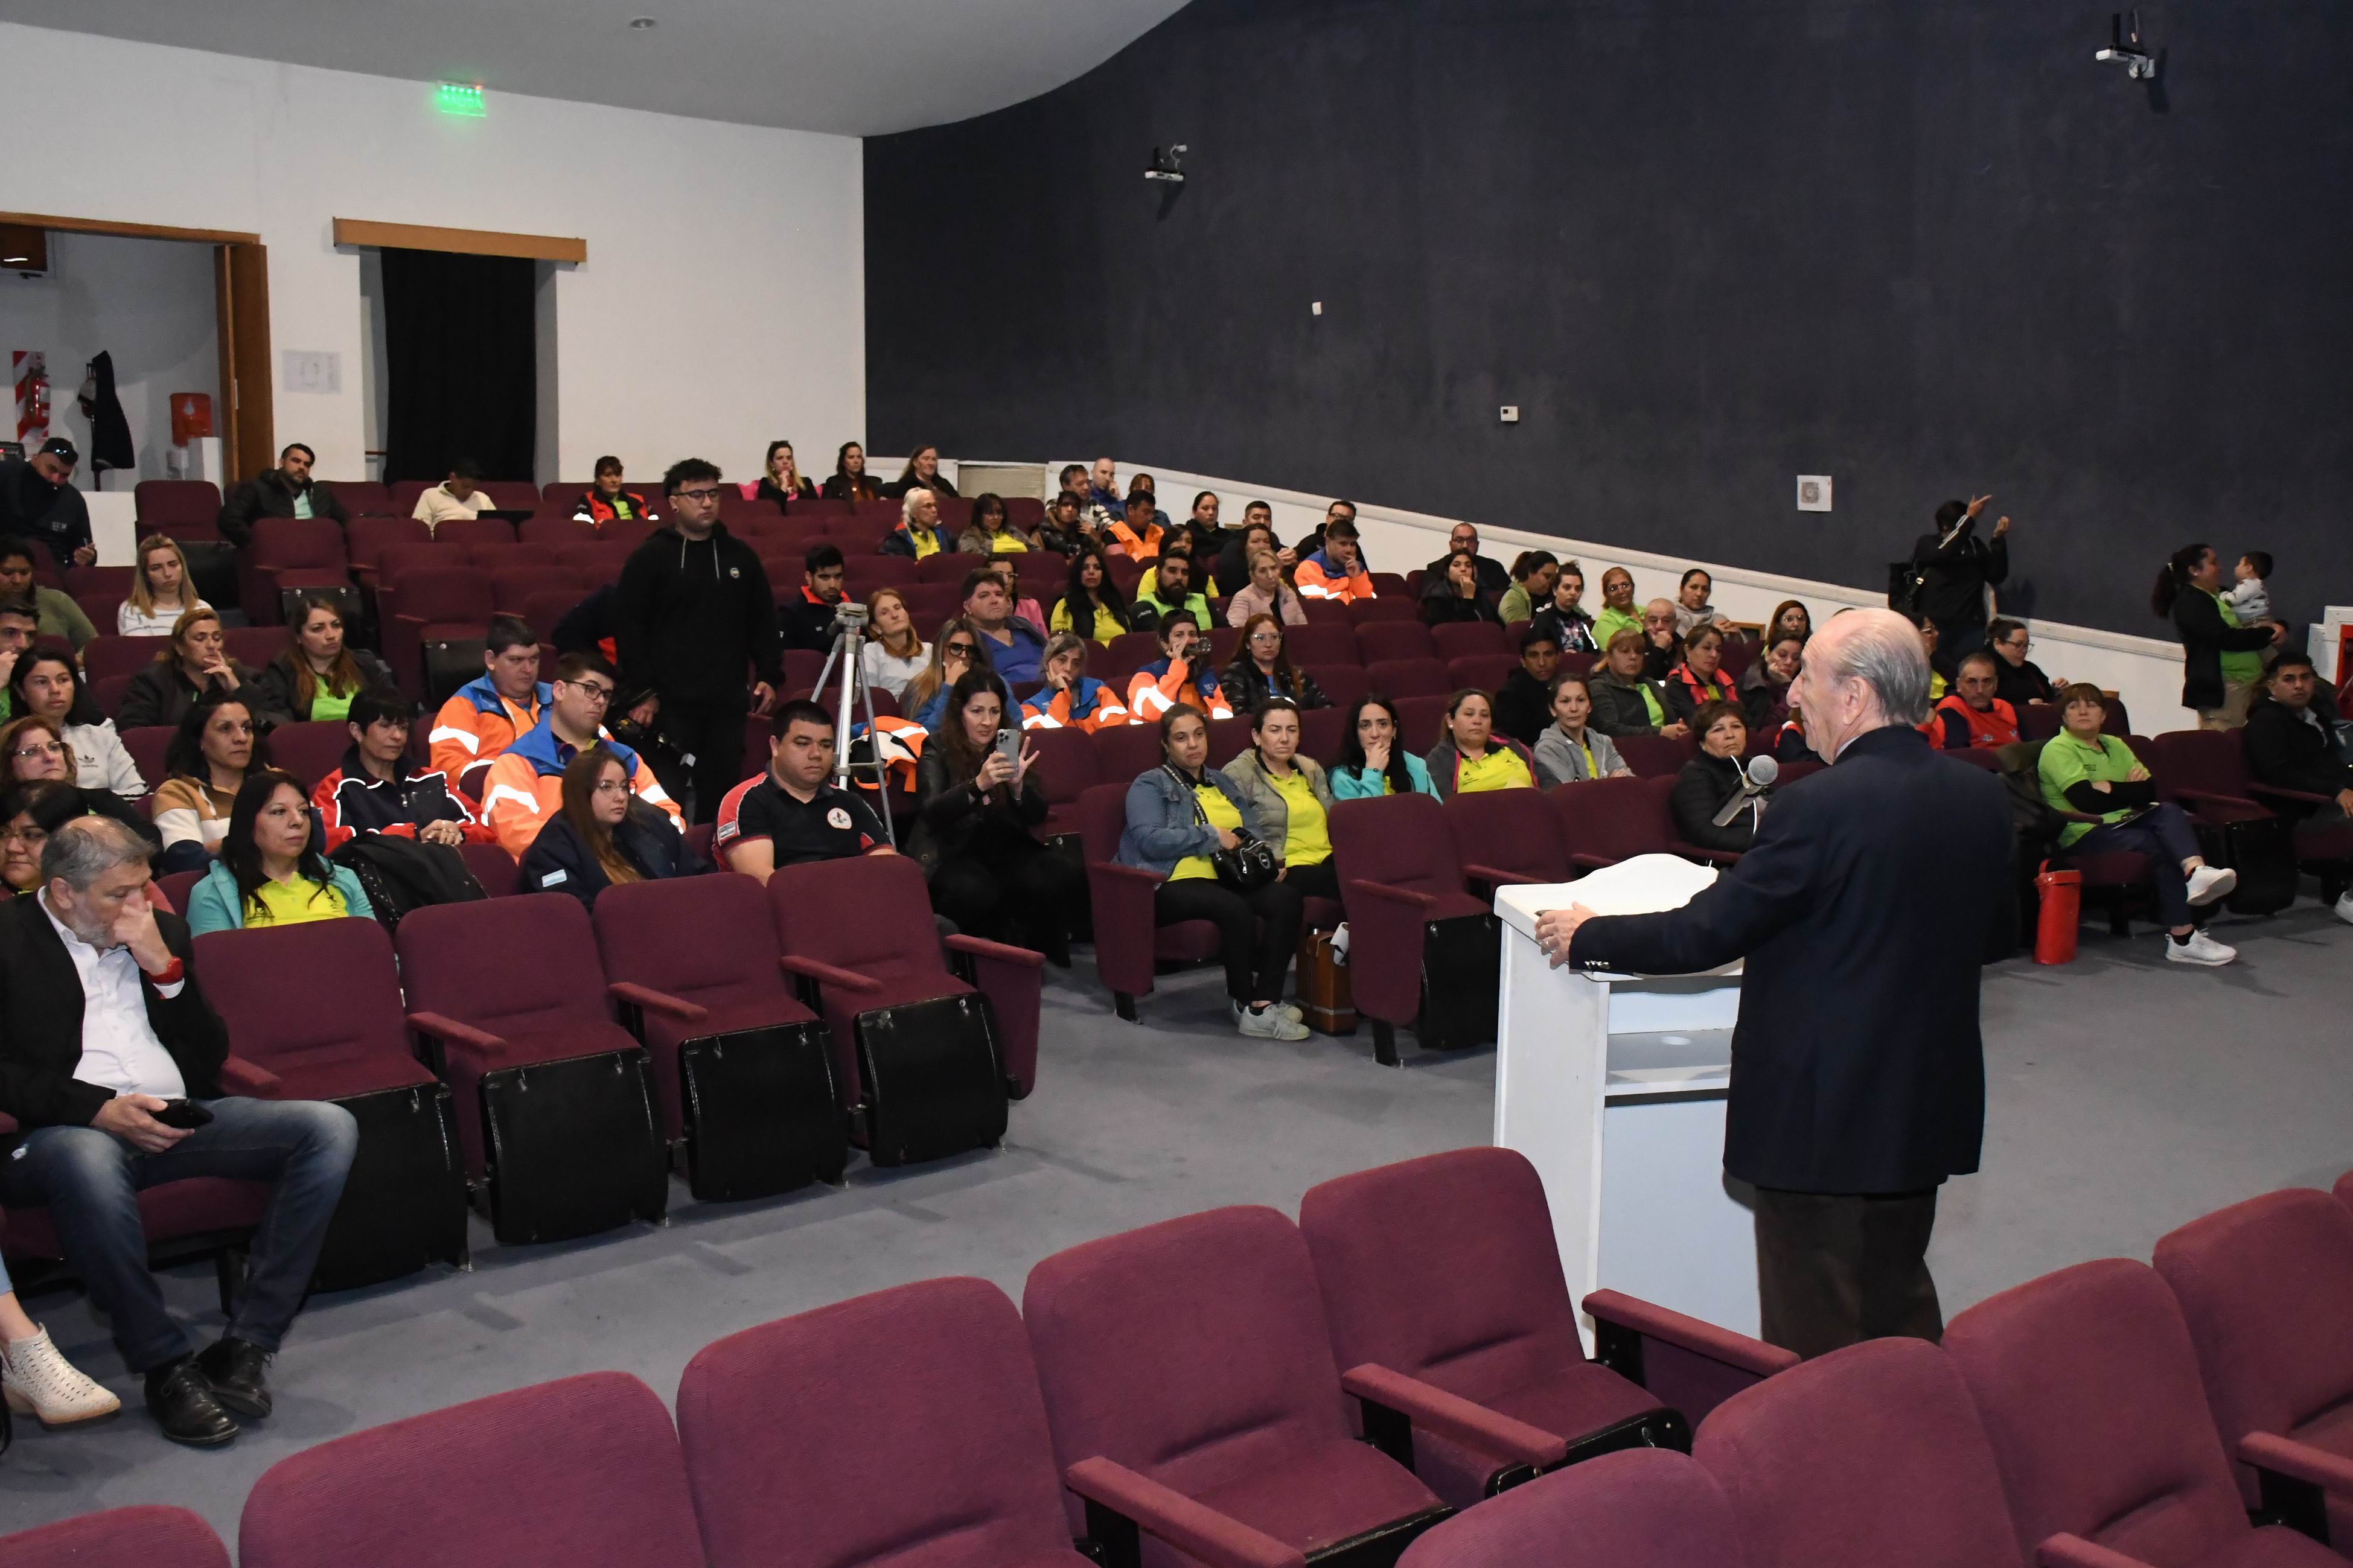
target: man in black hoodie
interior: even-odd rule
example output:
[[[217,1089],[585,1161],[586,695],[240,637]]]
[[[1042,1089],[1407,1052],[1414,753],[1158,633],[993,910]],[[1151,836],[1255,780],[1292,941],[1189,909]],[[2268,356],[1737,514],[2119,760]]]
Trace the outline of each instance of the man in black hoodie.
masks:
[[[1936,510],[1934,530],[1916,540],[1911,563],[1925,574],[1918,610],[1936,624],[1938,633],[1937,668],[1950,679],[1960,658],[1984,645],[1988,622],[1984,600],[1986,587],[2002,584],[2009,572],[2007,539],[2012,521],[2007,515],[1998,518],[1989,541],[1975,537],[1976,521],[1990,497],[1978,495],[1965,504],[1957,500],[1947,501]]]
[[[670,522],[649,535],[624,566],[615,596],[615,634],[626,681],[649,694],[628,713],[638,726],[652,726],[689,763],[694,821],[713,821],[725,794],[741,780],[746,710],[767,714],[776,700],[783,679],[777,616],[771,589],[755,552],[718,523],[721,470],[707,461],[691,458],[672,466],[664,476]],[[757,675],[746,700],[747,666]]]
[[[1492,706],[1493,729],[1532,748],[1550,721],[1551,683],[1558,671],[1561,651],[1556,634],[1548,624],[1532,623],[1521,631],[1519,644],[1520,668],[1514,670],[1495,695]]]

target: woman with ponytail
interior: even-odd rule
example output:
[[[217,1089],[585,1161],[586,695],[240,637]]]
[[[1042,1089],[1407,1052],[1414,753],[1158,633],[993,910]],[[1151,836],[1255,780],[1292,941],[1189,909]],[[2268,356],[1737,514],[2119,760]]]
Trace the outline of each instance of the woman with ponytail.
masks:
[[[2181,702],[2199,713],[2200,728],[2218,731],[2242,728],[2253,695],[2263,677],[2262,649],[2285,638],[2284,626],[2275,622],[2242,626],[2231,605],[2221,596],[2222,569],[2212,548],[2196,542],[2171,553],[2157,580],[2151,601],[2154,614],[2170,619],[2185,649],[2185,679]]]

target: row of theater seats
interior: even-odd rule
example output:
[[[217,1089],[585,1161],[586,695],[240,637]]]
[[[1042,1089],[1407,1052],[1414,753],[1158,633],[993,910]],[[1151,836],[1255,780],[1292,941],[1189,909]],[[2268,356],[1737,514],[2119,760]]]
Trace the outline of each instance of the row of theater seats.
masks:
[[[623,1373],[590,1373],[493,1396],[337,1439],[279,1462],[247,1498],[238,1536],[242,1568],[454,1562],[527,1568],[627,1563],[692,1568],[1134,1568],[1144,1563],[1249,1568],[1402,1563],[1402,1568],[2342,1568],[2326,1542],[2353,1540],[2353,1174],[2330,1194],[2293,1189],[2226,1208],[2163,1238],[2153,1268],[2120,1258],[2075,1266],[2000,1294],[1956,1317],[1941,1348],[1915,1340],[1873,1341],[1799,1366],[1787,1352],[1603,1289],[1587,1299],[1599,1359],[1587,1359],[1535,1173],[1511,1151],[1475,1148],[1369,1171],[1311,1189],[1295,1225],[1271,1208],[1218,1209],[1072,1247],[1030,1270],[1019,1310],[988,1282],[954,1278],[909,1284],[742,1331],[702,1349],[681,1378],[675,1428],[651,1389]],[[120,1510],[0,1540],[0,1568],[70,1560],[95,1568],[219,1568],[227,1555],[203,1522],[174,1510]]]
[[[199,528],[215,526],[224,500],[219,486],[206,480],[142,480],[134,487],[133,508],[142,528]],[[352,517],[412,518],[420,496],[442,481],[413,479],[392,482],[322,480]],[[477,486],[496,510],[568,519],[581,498],[595,487],[590,481],[559,481],[538,487],[528,481],[486,480]],[[793,500],[788,510],[796,518],[851,516],[897,521],[902,510],[899,500],[849,501],[819,499]],[[722,517],[748,519],[780,516],[772,502],[746,498],[733,484],[721,489]],[[1007,500],[1008,515],[1024,526],[1034,527],[1045,515],[1042,500],[1015,496]],[[941,498],[937,503],[942,520],[959,529],[970,521],[972,498]],[[659,514],[667,510],[658,480],[624,482],[623,489],[640,494]]]
[[[196,939],[196,972],[236,1046],[222,1076],[228,1093],[338,1101],[360,1119],[362,1143],[316,1279],[319,1289],[368,1284],[464,1257],[468,1194],[479,1193],[501,1244],[554,1240],[663,1217],[673,1164],[700,1201],[741,1201],[840,1179],[852,1142],[881,1166],[934,1159],[996,1143],[1037,1079],[1039,956],[962,935],[945,942],[962,973],[949,969],[914,863],[886,857],[786,868],[762,886],[735,875],[620,885],[598,898],[594,915],[560,892],[419,908],[389,938],[376,921],[355,919],[213,933]],[[259,1219],[266,1186],[200,1177],[142,1192],[151,1244],[163,1255],[221,1249],[225,1299],[234,1249]],[[56,1263],[63,1255],[45,1210],[15,1208],[0,1219],[0,1244],[13,1266]]]

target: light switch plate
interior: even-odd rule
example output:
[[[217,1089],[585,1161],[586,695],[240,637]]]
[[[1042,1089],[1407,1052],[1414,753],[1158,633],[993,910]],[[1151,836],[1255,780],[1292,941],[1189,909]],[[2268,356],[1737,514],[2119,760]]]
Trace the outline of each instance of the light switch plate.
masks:
[[[286,392],[332,395],[340,393],[340,353],[335,352],[287,350],[282,353],[282,384]]]
[[[1800,510],[1828,512],[1832,510],[1833,479],[1827,475],[1801,475],[1797,477],[1797,509]]]
[[[1508,405],[1500,406],[1500,422],[1506,424],[1517,424],[1520,419],[1520,409],[1518,405]]]

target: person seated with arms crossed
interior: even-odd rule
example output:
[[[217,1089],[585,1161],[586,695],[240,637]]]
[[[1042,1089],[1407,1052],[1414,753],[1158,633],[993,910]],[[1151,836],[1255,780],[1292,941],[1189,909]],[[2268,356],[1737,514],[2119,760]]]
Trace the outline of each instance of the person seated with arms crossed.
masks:
[[[1630,574],[1625,568],[1614,567],[1604,572],[1600,581],[1604,606],[1593,616],[1592,634],[1599,647],[1606,651],[1620,631],[1631,630],[1641,635],[1644,628],[1643,613],[1634,606],[1635,584]]]
[[[1035,752],[1022,742],[1002,679],[987,669],[967,671],[951,689],[945,715],[917,763],[917,819],[909,839],[908,853],[923,868],[934,912],[966,934],[1031,949],[1059,967],[1068,967],[1071,912],[1084,896],[1083,871],[1040,843],[1031,832],[1049,814],[1044,793],[1027,779]],[[1000,748],[1000,732],[1014,737]]]
[[[602,726],[616,688],[612,668],[595,654],[568,654],[558,663],[549,701],[539,721],[493,763],[484,784],[480,815],[501,846],[520,861],[564,805],[566,771],[580,752],[600,745],[622,765],[633,798],[660,811],[676,835],[684,834],[682,814],[637,752],[607,736]],[[578,791],[585,804],[594,780]]]
[[[1265,699],[1251,713],[1251,745],[1220,769],[1264,830],[1282,879],[1304,896],[1338,900],[1341,896],[1328,829],[1328,815],[1335,802],[1324,769],[1299,750],[1302,737],[1300,708],[1286,698]]]
[[[49,720],[70,748],[76,766],[75,781],[82,789],[109,791],[129,802],[147,795],[150,790],[111,722],[101,715],[81,682],[77,666],[69,657],[54,649],[37,648],[17,660],[11,676],[11,712],[19,717],[40,717]]]
[[[483,476],[480,464],[470,458],[461,458],[454,463],[445,481],[422,492],[411,515],[435,530],[440,522],[455,518],[471,521],[483,510],[494,509],[494,504],[481,486]]]
[[[1695,627],[1704,625],[1711,625],[1726,637],[1733,635],[1734,627],[1729,619],[1718,614],[1708,601],[1712,589],[1712,578],[1705,570],[1694,567],[1686,570],[1680,580],[1675,612],[1677,632],[1687,639]]]
[[[631,775],[643,773],[644,764],[608,742],[576,750],[562,771],[554,808],[519,860],[518,883],[521,892],[565,892],[591,909],[602,890],[613,885],[696,874],[709,869],[686,844],[672,817],[632,791]]]
[[[1209,666],[1207,647],[1190,613],[1179,609],[1164,617],[1155,632],[1163,656],[1141,668],[1130,679],[1126,705],[1134,723],[1157,722],[1173,706],[1191,706],[1216,719],[1232,717],[1232,708],[1223,695],[1216,672]]]
[[[724,868],[765,883],[775,871],[791,866],[871,854],[895,854],[883,824],[859,793],[835,785],[836,742],[833,721],[818,703],[805,699],[782,703],[773,718],[767,771],[734,787],[723,802],[713,834],[714,853]]]
[[[901,498],[902,521],[881,542],[878,553],[921,560],[950,548],[939,520],[936,497],[929,489],[916,486]]]
[[[2021,621],[1999,617],[1988,626],[1988,646],[1999,656],[1996,696],[2019,710],[2030,702],[2049,702],[2067,682],[2054,681],[2026,657],[2031,646],[2031,633]]]
[[[623,488],[623,464],[616,455],[600,456],[595,466],[592,486],[573,504],[572,520],[585,524],[600,535],[609,523],[655,521],[655,514],[640,492]]]
[[[1532,622],[1550,631],[1563,654],[1578,653],[1599,657],[1602,646],[1595,637],[1596,618],[1583,609],[1581,602],[1586,581],[1580,563],[1571,560],[1560,567],[1548,601],[1537,606]]]
[[[1704,623],[1684,640],[1683,658],[1671,668],[1663,680],[1672,710],[1688,722],[1700,708],[1711,702],[1739,703],[1738,693],[1732,680],[1720,668],[1725,636],[1713,623]]]
[[[1286,977],[1303,921],[1304,895],[1300,885],[1282,877],[1245,892],[1220,880],[1212,855],[1240,847],[1242,834],[1271,843],[1239,789],[1224,773],[1208,767],[1208,723],[1198,709],[1176,705],[1158,716],[1164,763],[1140,775],[1128,789],[1117,861],[1166,878],[1154,890],[1155,924],[1162,926],[1205,919],[1217,926],[1230,1008],[1240,1033],[1250,1037],[1296,1041],[1309,1037],[1299,1009],[1282,1003]]]
[[[1547,550],[1524,552],[1513,562],[1510,571],[1513,584],[1504,592],[1497,605],[1497,617],[1507,626],[1515,622],[1533,620],[1538,607],[1549,603],[1560,573],[1559,558]]]
[[[769,442],[763,461],[761,479],[747,489],[745,499],[769,502],[780,513],[789,512],[792,501],[819,500],[816,483],[798,473],[793,445],[787,440],[778,439]]]
[[[1442,575],[1425,578],[1419,607],[1419,617],[1426,626],[1478,621],[1501,626],[1501,620],[1493,599],[1479,591],[1476,563],[1469,555],[1452,554],[1445,559]]]
[[[1198,628],[1212,625],[1208,597],[1191,587],[1192,563],[1188,557],[1178,552],[1163,553],[1139,585],[1129,611],[1129,628],[1137,631],[1153,631],[1168,614],[1182,611],[1192,616]]]
[[[165,873],[206,869],[227,831],[236,799],[249,771],[269,767],[266,738],[259,731],[247,700],[234,693],[202,700],[188,709],[166,750],[164,763],[165,778],[156,791],[151,806],[163,847],[159,867]]]
[[[1002,498],[992,492],[986,492],[975,498],[971,523],[959,537],[956,548],[959,552],[983,555],[1027,552],[1037,547],[1032,538],[1010,523],[1008,511]]]
[[[880,485],[867,474],[864,450],[859,442],[844,442],[838,451],[836,470],[822,486],[822,498],[857,502],[884,500]]]
[[[1124,555],[1141,563],[1149,563],[1161,555],[1166,532],[1156,520],[1156,500],[1149,490],[1138,489],[1130,491],[1120,512],[1112,516],[1103,527],[1103,535],[1107,552]]]
[[[1075,727],[1085,732],[1130,723],[1130,715],[1109,685],[1084,674],[1090,641],[1066,632],[1058,634],[1048,643],[1043,666],[1043,686],[1020,706],[1021,726],[1026,730]]]
[[[1048,628],[1054,633],[1071,633],[1105,645],[1126,631],[1129,609],[1117,584],[1110,578],[1106,558],[1099,547],[1090,542],[1080,545],[1071,556],[1067,580],[1061,595],[1054,604]]]
[[[364,692],[353,704],[346,721],[352,740],[338,766],[320,780],[310,795],[324,827],[323,851],[331,854],[359,834],[382,834],[454,848],[464,843],[493,844],[494,835],[448,786],[446,775],[434,767],[411,765],[407,760],[412,710],[405,695],[396,689],[381,688]]]
[[[1493,706],[1495,731],[1531,748],[1549,723],[1552,700],[1552,684],[1560,666],[1560,650],[1554,636],[1545,627],[1529,621],[1521,625],[1516,635],[1521,663],[1494,695]]]
[[[428,761],[453,790],[479,797],[487,769],[522,734],[540,722],[553,696],[550,686],[540,679],[541,652],[538,637],[525,620],[511,616],[493,616],[486,630],[483,675],[459,687],[440,708],[428,736]]]
[[[109,789],[85,789],[77,783],[78,768],[71,743],[58,721],[37,714],[28,714],[0,728],[0,757],[5,757],[7,779],[17,784],[46,784],[54,786],[60,803],[60,821],[85,815],[103,816],[125,824],[152,844],[160,847],[161,837],[150,819],[129,800]]]
[[[346,719],[353,702],[363,690],[398,685],[391,670],[372,652],[347,644],[343,615],[333,597],[322,594],[304,596],[298,616],[289,626],[289,647],[256,676],[252,696],[265,725],[306,721],[339,721]]]
[[[1467,522],[1455,524],[1450,533],[1448,554],[1425,565],[1423,573],[1424,594],[1431,593],[1431,584],[1448,581],[1455,559],[1468,560],[1474,577],[1474,593],[1493,608],[1511,585],[1512,577],[1501,563],[1480,552],[1480,536],[1475,526]]]
[[[935,732],[945,710],[948,691],[972,668],[990,668],[987,647],[973,622],[960,616],[944,623],[932,649],[932,663],[911,679],[901,700],[902,711],[929,731]]]
[[[939,459],[935,447],[926,444],[917,447],[910,458],[898,480],[884,489],[886,498],[900,499],[913,489],[927,489],[942,499],[955,499],[959,494],[954,485],[939,473]]]
[[[217,856],[190,893],[187,919],[194,934],[352,917],[374,918],[373,908],[353,871],[323,859],[309,802],[294,776],[274,769],[249,772],[237,795]]]
[[[1272,526],[1271,503],[1255,500],[1245,506],[1240,528],[1227,531],[1212,574],[1219,591],[1229,596],[1241,591],[1253,578],[1250,559],[1262,549],[1275,553],[1282,572],[1287,575],[1296,565],[1297,552],[1281,545]]]
[[[1302,710],[1330,707],[1330,700],[1305,669],[1293,667],[1288,658],[1282,626],[1271,616],[1261,613],[1244,624],[1234,658],[1221,676],[1220,689],[1229,709],[1235,713],[1250,713],[1269,699],[1281,698]]]
[[[1551,688],[1551,721],[1537,739],[1532,752],[1536,787],[1548,788],[1556,784],[1632,774],[1609,737],[1590,727],[1592,700],[1587,677],[1566,673],[1556,676]]]
[[[1307,600],[1327,600],[1348,603],[1377,596],[1371,576],[1361,560],[1356,526],[1351,514],[1333,515],[1324,526],[1322,546],[1296,563],[1293,584],[1301,598]]]
[[[227,1033],[202,994],[186,921],[151,904],[147,843],[117,823],[87,817],[62,826],[43,848],[41,892],[0,904],[0,1110],[21,1128],[11,1158],[0,1163],[0,1203],[48,1209],[68,1266],[79,1276],[130,1370],[143,1378],[146,1404],[166,1438],[191,1445],[220,1445],[237,1435],[237,1417],[266,1418],[273,1408],[267,1371],[301,1307],[359,1140],[352,1113],[334,1104],[225,1094]],[[268,1183],[271,1190],[227,1326],[218,1341],[195,1352],[151,1271],[137,1192],[197,1174]]]
[[[932,647],[920,637],[902,595],[896,589],[883,586],[871,594],[867,604],[868,626],[860,655],[863,676],[870,687],[887,693],[895,703],[929,661]]]
[[[1436,797],[1438,794],[1423,759],[1411,754],[1399,742],[1400,728],[1394,705],[1383,696],[1368,695],[1356,702],[1344,731],[1338,754],[1327,775],[1335,800],[1383,797],[1393,794],[1418,793]]]
[[[1282,581],[1281,564],[1272,551],[1261,549],[1250,557],[1250,583],[1229,598],[1227,613],[1227,625],[1240,627],[1256,616],[1274,616],[1285,626],[1307,625],[1303,605],[1295,590]]]
[[[1964,656],[1957,668],[1955,689],[1933,707],[1927,729],[1933,742],[1942,750],[1991,749],[2020,741],[2017,714],[2011,705],[1994,695],[1998,686],[1998,657],[1983,647]]]
[[[964,583],[963,615],[983,645],[990,668],[1006,682],[1010,691],[1024,694],[1035,689],[1041,679],[1045,634],[1014,610],[1012,595],[999,572],[984,566],[967,573]]]
[[[348,530],[352,519],[347,510],[326,485],[311,479],[316,455],[306,444],[290,443],[280,451],[279,465],[232,489],[216,517],[218,532],[242,551],[251,544],[256,522],[262,518],[329,520]]]
[[[809,546],[804,554],[805,585],[777,608],[784,648],[828,653],[835,641],[834,623],[840,607],[849,601],[843,588],[845,563],[839,548],[823,542]]]
[[[1520,742],[1493,732],[1492,700],[1482,690],[1457,690],[1448,702],[1442,736],[1423,759],[1440,799],[1451,799],[1457,794],[1535,786],[1533,755]]]
[[[35,562],[31,547],[21,538],[0,538],[0,597],[29,599],[37,614],[36,637],[67,642],[78,653],[99,634],[74,599],[60,590],[37,584],[35,579]]]
[[[132,588],[117,612],[118,635],[163,637],[174,634],[179,619],[190,611],[211,608],[195,591],[185,555],[177,541],[159,532],[140,540]]]
[[[1737,682],[1740,704],[1751,731],[1767,734],[1779,724],[1802,661],[1803,637],[1787,629],[1768,634],[1768,645],[1763,657],[1753,661]]]
[[[1727,824],[1717,826],[1713,818],[1727,803],[1750,786],[1742,760],[1749,733],[1737,705],[1716,700],[1699,708],[1691,721],[1699,737],[1699,751],[1681,769],[1670,796],[1671,810],[1681,841],[1705,849],[1741,852],[1750,847],[1767,800],[1763,793],[1749,800]]]
[[[2236,870],[2207,865],[2189,818],[2176,804],[2159,803],[2149,773],[2121,739],[2102,733],[2106,704],[2097,687],[2077,683],[2063,692],[2063,731],[2041,747],[2037,771],[2044,802],[2055,812],[2090,815],[2098,822],[2069,821],[2059,835],[2058,847],[2068,856],[2126,851],[2146,855],[2152,863],[2159,916],[2168,929],[2167,958],[2173,962],[2207,966],[2221,966],[2235,961],[2236,951],[2207,935],[2194,912],[2227,896],[2237,884]]]
[[[1590,687],[1594,706],[1594,728],[1609,736],[1649,735],[1680,738],[1692,732],[1689,723],[1673,713],[1669,695],[1662,684],[1644,673],[1645,644],[1641,631],[1621,628],[1611,637],[1602,672]]]
[[[2298,839],[2336,827],[2353,816],[2353,759],[2348,757],[2334,698],[2319,681],[2311,658],[2301,651],[2284,651],[2266,676],[2264,698],[2251,708],[2243,739],[2250,770],[2256,781],[2274,789],[2294,791],[2317,797],[2317,803],[2293,803],[2269,797],[2264,803],[2291,821]],[[2353,923],[2353,890],[2336,900],[2333,911],[2341,919]]]

